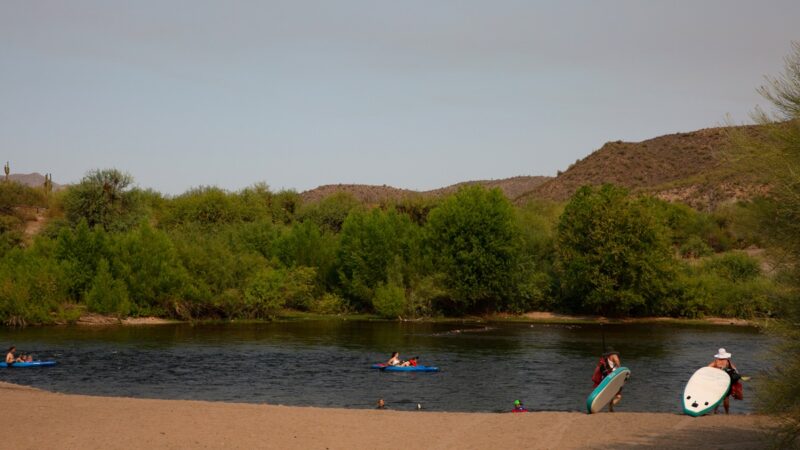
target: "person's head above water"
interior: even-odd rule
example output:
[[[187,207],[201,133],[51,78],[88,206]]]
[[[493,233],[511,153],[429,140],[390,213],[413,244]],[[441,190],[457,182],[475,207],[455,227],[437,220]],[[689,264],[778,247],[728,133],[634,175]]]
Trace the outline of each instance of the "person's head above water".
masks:
[[[521,406],[521,401],[519,400],[515,400],[514,403],[515,406]]]
[[[393,354],[390,356],[395,357],[399,356],[399,352],[395,352],[397,351],[391,353]]]
[[[11,346],[8,350],[8,352],[13,352],[17,349],[16,348],[15,346]]]

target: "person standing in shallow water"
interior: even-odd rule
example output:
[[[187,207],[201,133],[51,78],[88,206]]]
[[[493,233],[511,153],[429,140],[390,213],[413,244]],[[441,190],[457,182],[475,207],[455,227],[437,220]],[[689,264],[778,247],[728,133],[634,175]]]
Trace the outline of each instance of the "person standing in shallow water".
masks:
[[[599,361],[595,369],[592,379],[594,383],[594,387],[597,387],[605,377],[621,366],[621,362],[619,357],[619,353],[610,346],[608,346]],[[621,401],[622,396],[621,392],[621,388],[609,404],[609,412],[613,412],[616,405]]]
[[[735,398],[739,399],[743,398],[741,386],[741,377],[738,372],[735,365],[731,361],[732,354],[727,352],[725,348],[720,348],[714,356],[715,359],[707,366],[726,371],[726,373],[731,377],[731,384],[724,398],[723,403],[725,414],[729,414],[730,404],[730,397],[733,392]],[[716,415],[718,407],[718,405],[714,412]]]

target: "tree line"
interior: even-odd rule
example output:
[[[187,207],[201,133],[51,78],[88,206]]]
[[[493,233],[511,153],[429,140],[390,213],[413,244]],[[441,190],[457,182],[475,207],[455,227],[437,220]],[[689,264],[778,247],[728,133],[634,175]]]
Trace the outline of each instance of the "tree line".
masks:
[[[54,193],[9,182],[0,184],[0,320],[7,324],[43,323],[73,320],[84,311],[121,316],[151,315],[184,319],[269,319],[288,309],[324,314],[369,313],[389,318],[405,318],[543,310],[624,317],[649,315],[687,317],[714,315],[748,318],[782,313],[786,290],[780,276],[763,273],[761,261],[742,251],[761,239],[745,226],[757,207],[740,203],[709,214],[613,186],[583,187],[566,203],[535,201],[515,207],[499,190],[472,185],[444,198],[413,197],[379,205],[366,206],[345,193],[307,204],[293,191],[272,192],[263,183],[234,193],[214,187],[197,188],[173,197],[133,187],[132,176],[114,169],[91,171],[80,183]],[[25,237],[26,208],[47,208],[48,223],[35,237]]]

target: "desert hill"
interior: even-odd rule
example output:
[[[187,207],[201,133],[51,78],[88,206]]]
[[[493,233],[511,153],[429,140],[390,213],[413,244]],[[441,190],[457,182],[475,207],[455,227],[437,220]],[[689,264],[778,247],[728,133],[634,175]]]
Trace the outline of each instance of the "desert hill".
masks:
[[[521,176],[497,180],[469,181],[430,191],[415,191],[391,187],[350,184],[326,185],[301,193],[303,200],[309,202],[317,201],[335,193],[345,192],[368,204],[377,204],[410,196],[438,197],[454,192],[461,186],[477,184],[490,188],[500,188],[507,197],[519,205],[536,199],[566,201],[580,186],[610,183],[628,188],[635,192],[645,192],[670,201],[679,201],[700,209],[708,210],[728,201],[746,199],[768,191],[768,180],[761,179],[755,164],[750,164],[754,155],[735,155],[731,144],[735,136],[757,137],[761,130],[759,126],[708,128],[690,132],[670,134],[638,142],[609,142],[554,177],[538,176]]]
[[[680,201],[701,209],[709,209],[726,201],[749,198],[765,191],[766,185],[740,160],[735,162],[731,143],[734,135],[758,136],[759,126],[740,126],[702,129],[694,132],[670,134],[635,143],[618,141],[607,143],[598,150],[578,161],[556,177],[515,199],[518,204],[531,199],[567,200],[580,186],[610,183],[628,188],[636,192],[647,192],[671,201]]]
[[[510,178],[495,180],[483,180],[463,182],[442,188],[426,191],[419,191],[397,188],[385,185],[379,186],[374,185],[346,184],[325,185],[300,193],[304,202],[315,202],[337,193],[348,193],[358,200],[367,204],[378,204],[415,196],[430,197],[439,197],[455,192],[462,186],[478,184],[488,188],[498,188],[510,199],[514,199],[534,189],[552,178],[544,176],[519,176]]]
[[[27,174],[9,174],[9,180],[32,187],[42,187],[45,182],[45,176],[37,172]],[[58,190],[63,186],[54,182],[53,185],[53,190]]]

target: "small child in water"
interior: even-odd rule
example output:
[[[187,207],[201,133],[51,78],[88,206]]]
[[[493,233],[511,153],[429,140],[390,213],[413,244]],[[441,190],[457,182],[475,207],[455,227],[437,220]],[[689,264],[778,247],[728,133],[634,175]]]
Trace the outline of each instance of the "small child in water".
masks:
[[[520,400],[515,400],[514,403],[514,407],[512,410],[513,413],[517,413],[528,412],[528,411],[524,406]]]

